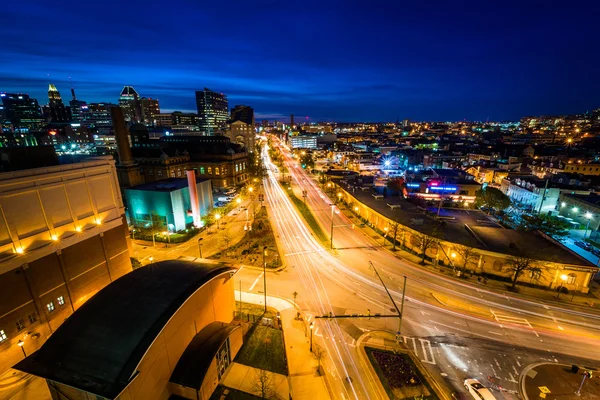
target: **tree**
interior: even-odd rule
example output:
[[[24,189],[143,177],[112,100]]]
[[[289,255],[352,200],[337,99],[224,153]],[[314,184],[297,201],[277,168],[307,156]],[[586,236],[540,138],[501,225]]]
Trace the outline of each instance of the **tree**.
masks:
[[[498,189],[489,186],[484,189],[480,190],[476,193],[475,206],[480,207],[486,207],[491,208],[497,210],[503,210],[509,207],[511,202],[508,196],[507,196]]]
[[[514,290],[519,277],[523,272],[529,271],[533,273],[539,273],[543,270],[537,260],[524,253],[518,253],[509,257],[508,267],[513,273],[512,284],[511,288]]]
[[[312,170],[314,168],[315,164],[313,157],[311,152],[304,152],[304,154],[301,154],[300,161],[302,165],[303,168],[311,169]]]
[[[562,239],[569,235],[569,230],[570,226],[568,222],[557,218],[546,215],[535,215],[533,216],[522,216],[522,221],[519,228],[526,230],[538,230],[548,235],[557,240]]]
[[[463,264],[462,271],[465,271],[469,263],[473,262],[480,257],[475,248],[465,245],[457,245],[454,249],[461,257],[463,260]]]
[[[321,363],[323,359],[326,355],[326,350],[317,344],[313,344],[313,355],[317,361],[318,364],[317,369],[317,373],[320,377],[321,373]]]
[[[258,394],[261,399],[269,399],[273,397],[275,393],[274,388],[274,381],[272,373],[262,369],[258,369],[255,373],[255,378],[252,383],[251,388],[253,392]]]
[[[431,236],[424,233],[419,232],[415,234],[416,243],[421,253],[422,258],[420,264],[425,265],[426,251],[438,245],[439,241],[438,237],[433,236],[434,232]]]
[[[131,262],[133,271],[134,270],[137,269],[143,266],[141,262],[136,258],[132,257],[130,257]]]

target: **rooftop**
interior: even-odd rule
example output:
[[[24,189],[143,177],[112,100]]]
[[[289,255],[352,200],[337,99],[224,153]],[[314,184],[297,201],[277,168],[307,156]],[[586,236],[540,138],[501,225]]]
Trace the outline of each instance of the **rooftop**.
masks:
[[[137,367],[148,349],[170,319],[190,296],[207,283],[218,276],[235,272],[236,268],[216,263],[201,263],[177,260],[167,260],[137,269],[111,283],[90,299],[64,322],[39,350],[15,365],[15,369],[67,385],[109,399],[117,397],[128,385],[135,374]]]
[[[127,191],[134,190],[146,191],[161,192],[169,192],[179,190],[188,187],[188,183],[187,178],[170,178],[142,184],[126,189]],[[196,183],[204,182],[211,180],[207,178],[196,177]]]

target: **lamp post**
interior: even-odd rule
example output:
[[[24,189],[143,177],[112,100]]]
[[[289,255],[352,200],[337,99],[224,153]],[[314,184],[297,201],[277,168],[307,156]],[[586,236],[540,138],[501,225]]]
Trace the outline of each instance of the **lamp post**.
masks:
[[[154,259],[154,257],[152,256],[149,257],[150,264],[152,264]]]
[[[561,285],[560,285],[558,290],[557,297],[555,298],[559,299],[560,294],[562,290],[564,283],[567,281],[568,277],[567,275],[563,274],[560,277],[561,281]]]
[[[586,219],[587,217],[587,222],[586,229],[584,233],[584,239],[586,238],[590,223],[593,216],[592,215],[590,212],[586,212],[585,215]]]
[[[263,276],[264,296],[264,311],[266,314],[267,310],[267,294],[266,273],[266,264],[267,246],[264,246],[263,251]]]
[[[388,231],[388,227],[384,227],[384,229],[383,244],[382,244],[385,248],[385,242],[387,235]]]
[[[132,241],[135,242],[135,234],[136,230],[134,229],[132,229]]]
[[[25,358],[27,357],[26,354],[25,350],[23,346],[24,346],[24,342],[23,340],[19,340],[17,344],[21,349]]]
[[[202,242],[203,238],[199,238],[198,241],[199,253],[199,257],[202,258],[203,258],[202,251]]]
[[[314,324],[312,321],[310,324],[310,352],[314,351],[313,350],[313,332]]]
[[[220,229],[220,225],[219,221],[221,217],[221,216],[218,212],[215,216],[215,218],[217,222],[217,229]]]
[[[239,213],[241,205],[241,198],[238,197],[236,200],[236,202],[238,206],[238,213]]]

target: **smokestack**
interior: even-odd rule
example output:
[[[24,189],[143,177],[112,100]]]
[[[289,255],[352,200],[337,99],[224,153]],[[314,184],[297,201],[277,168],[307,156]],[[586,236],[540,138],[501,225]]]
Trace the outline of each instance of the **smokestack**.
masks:
[[[199,206],[198,195],[196,183],[196,176],[195,171],[192,169],[186,171],[187,176],[190,199],[191,206],[192,210],[193,222],[194,226],[198,228],[201,227],[200,213]]]
[[[131,165],[135,164],[132,155],[128,136],[128,132],[122,110],[120,107],[111,107],[111,114],[119,157],[120,165]]]

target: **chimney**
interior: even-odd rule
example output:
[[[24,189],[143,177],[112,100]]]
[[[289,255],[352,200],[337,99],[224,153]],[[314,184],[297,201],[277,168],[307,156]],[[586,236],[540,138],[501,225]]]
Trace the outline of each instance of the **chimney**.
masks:
[[[187,176],[190,199],[191,206],[192,210],[193,222],[194,226],[199,228],[201,225],[199,205],[195,171],[192,169],[186,171]]]
[[[129,141],[128,132],[125,122],[122,110],[119,106],[115,107],[111,107],[111,114],[119,157],[119,165],[131,165],[135,164],[132,155]]]

